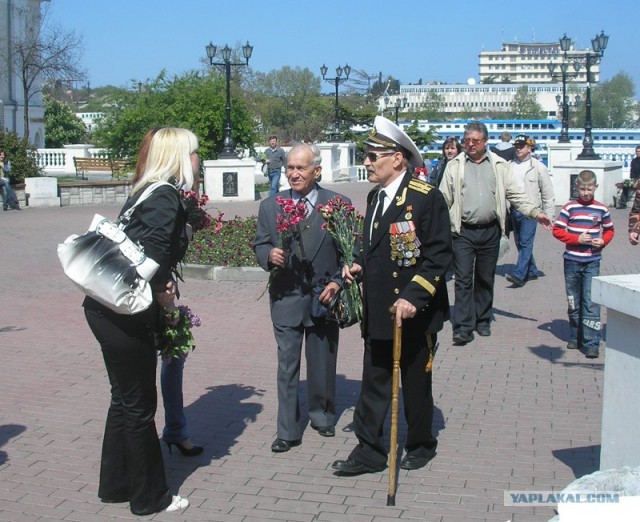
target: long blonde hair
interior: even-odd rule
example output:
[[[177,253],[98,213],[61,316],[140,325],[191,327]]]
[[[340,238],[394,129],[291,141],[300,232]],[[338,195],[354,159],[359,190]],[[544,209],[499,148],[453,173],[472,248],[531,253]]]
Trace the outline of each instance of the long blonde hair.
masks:
[[[132,188],[131,195],[135,194],[143,187],[149,183],[161,181],[169,181],[172,177],[176,178],[179,187],[184,187],[189,191],[193,185],[194,177],[191,156],[198,148],[198,139],[191,131],[182,128],[166,127],[157,130],[150,142],[148,153],[145,164],[144,171]]]

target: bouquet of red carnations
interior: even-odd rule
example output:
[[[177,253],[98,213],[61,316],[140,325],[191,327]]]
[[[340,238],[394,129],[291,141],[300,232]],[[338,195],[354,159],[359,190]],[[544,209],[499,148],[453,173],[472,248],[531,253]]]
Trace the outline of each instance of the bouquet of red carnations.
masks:
[[[363,216],[356,211],[355,207],[338,195],[328,201],[326,205],[318,205],[317,210],[325,221],[323,227],[335,241],[341,256],[342,264],[352,266],[357,246],[361,240],[364,220]],[[341,327],[351,326],[362,319],[362,299],[359,286],[356,282],[349,285],[343,284],[336,297],[329,307],[328,317],[337,321]]]
[[[187,214],[187,223],[192,227],[193,234],[212,225],[212,218],[204,208],[209,200],[207,195],[199,195],[193,191],[188,191],[180,190],[180,194]]]

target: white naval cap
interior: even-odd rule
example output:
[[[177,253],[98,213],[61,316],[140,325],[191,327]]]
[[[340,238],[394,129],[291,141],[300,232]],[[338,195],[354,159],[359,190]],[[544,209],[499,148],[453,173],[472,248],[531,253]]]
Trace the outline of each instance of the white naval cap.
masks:
[[[378,149],[390,149],[400,151],[408,161],[411,168],[414,169],[424,166],[423,159],[419,150],[415,144],[401,128],[388,119],[382,116],[376,116],[374,123],[374,127],[368,137],[364,142],[367,146]]]

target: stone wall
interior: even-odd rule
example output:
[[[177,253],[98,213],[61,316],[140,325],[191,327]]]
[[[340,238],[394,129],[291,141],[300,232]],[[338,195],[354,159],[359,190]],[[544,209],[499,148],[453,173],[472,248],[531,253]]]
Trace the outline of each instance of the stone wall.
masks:
[[[101,204],[109,204],[111,203],[123,205],[126,201],[131,191],[131,186],[130,182],[122,181],[116,181],[72,182],[58,182],[58,192],[61,202],[61,206]],[[21,207],[29,206],[24,184],[13,185]],[[200,193],[203,194],[203,185],[200,181]]]
[[[78,205],[103,204],[113,203],[124,204],[128,197],[131,189],[131,184],[115,181],[104,181],[102,182],[85,182],[81,184],[70,182],[62,182],[58,184],[59,192],[61,200],[61,206]]]

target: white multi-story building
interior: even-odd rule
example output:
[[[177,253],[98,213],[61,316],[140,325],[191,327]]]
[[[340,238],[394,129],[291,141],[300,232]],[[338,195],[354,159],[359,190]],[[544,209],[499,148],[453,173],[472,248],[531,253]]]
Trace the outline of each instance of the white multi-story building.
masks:
[[[95,130],[99,126],[100,122],[106,115],[104,112],[78,112],[74,114],[85,124],[87,131],[91,132]]]
[[[400,105],[405,107],[404,111],[416,112],[427,107],[436,94],[442,101],[441,112],[447,115],[458,116],[462,113],[480,112],[485,114],[507,112],[511,110],[513,101],[518,89],[522,88],[523,84],[506,83],[502,84],[476,84],[471,81],[465,84],[401,85],[399,94],[382,97],[378,100],[379,110],[389,110],[395,107],[397,98],[401,100]],[[559,104],[556,97],[562,94],[562,84],[556,83],[526,84],[529,93],[533,94],[548,118],[556,118],[559,113]],[[584,90],[585,84],[574,86],[579,91]]]
[[[559,41],[554,43],[504,43],[501,51],[480,51],[479,56],[479,64],[480,82],[491,80],[498,82],[525,83],[530,84],[551,83],[558,80],[552,78],[548,68],[551,63],[556,64],[556,71],[559,71],[559,64],[564,58],[564,54],[561,50]],[[566,54],[567,60],[576,62],[581,68],[577,71],[572,67],[568,70],[571,74],[567,76],[567,82],[586,83],[586,72],[585,51],[575,49],[573,44]],[[600,72],[599,63],[592,63],[590,68],[593,82],[599,82]]]
[[[379,99],[379,110],[394,109],[399,98],[400,112],[414,112],[427,107],[436,94],[443,101],[442,112],[446,115],[458,116],[462,113],[478,112],[487,114],[511,111],[514,97],[520,87],[526,85],[530,93],[533,93],[549,119],[558,117],[561,112],[558,96],[562,96],[562,87],[560,75],[560,65],[564,60],[568,65],[566,77],[570,99],[577,94],[582,94],[586,86],[586,64],[585,53],[589,50],[578,50],[572,45],[564,56],[559,41],[554,43],[504,43],[501,51],[483,51],[479,53],[479,72],[480,82],[493,82],[476,84],[475,80],[471,79],[465,84],[401,85],[399,95],[384,96]],[[599,83],[600,73],[600,65],[592,60],[590,68],[592,82]],[[550,74],[550,64],[554,65],[555,75]]]
[[[9,42],[19,41],[31,31],[36,31],[40,24],[41,10],[41,2],[46,0],[0,0],[0,122],[2,129],[15,133],[19,136],[23,136],[25,131],[24,126],[25,102],[20,78],[9,59]],[[33,95],[29,101],[29,140],[37,147],[44,147],[44,108],[40,90],[40,78],[31,88]]]

